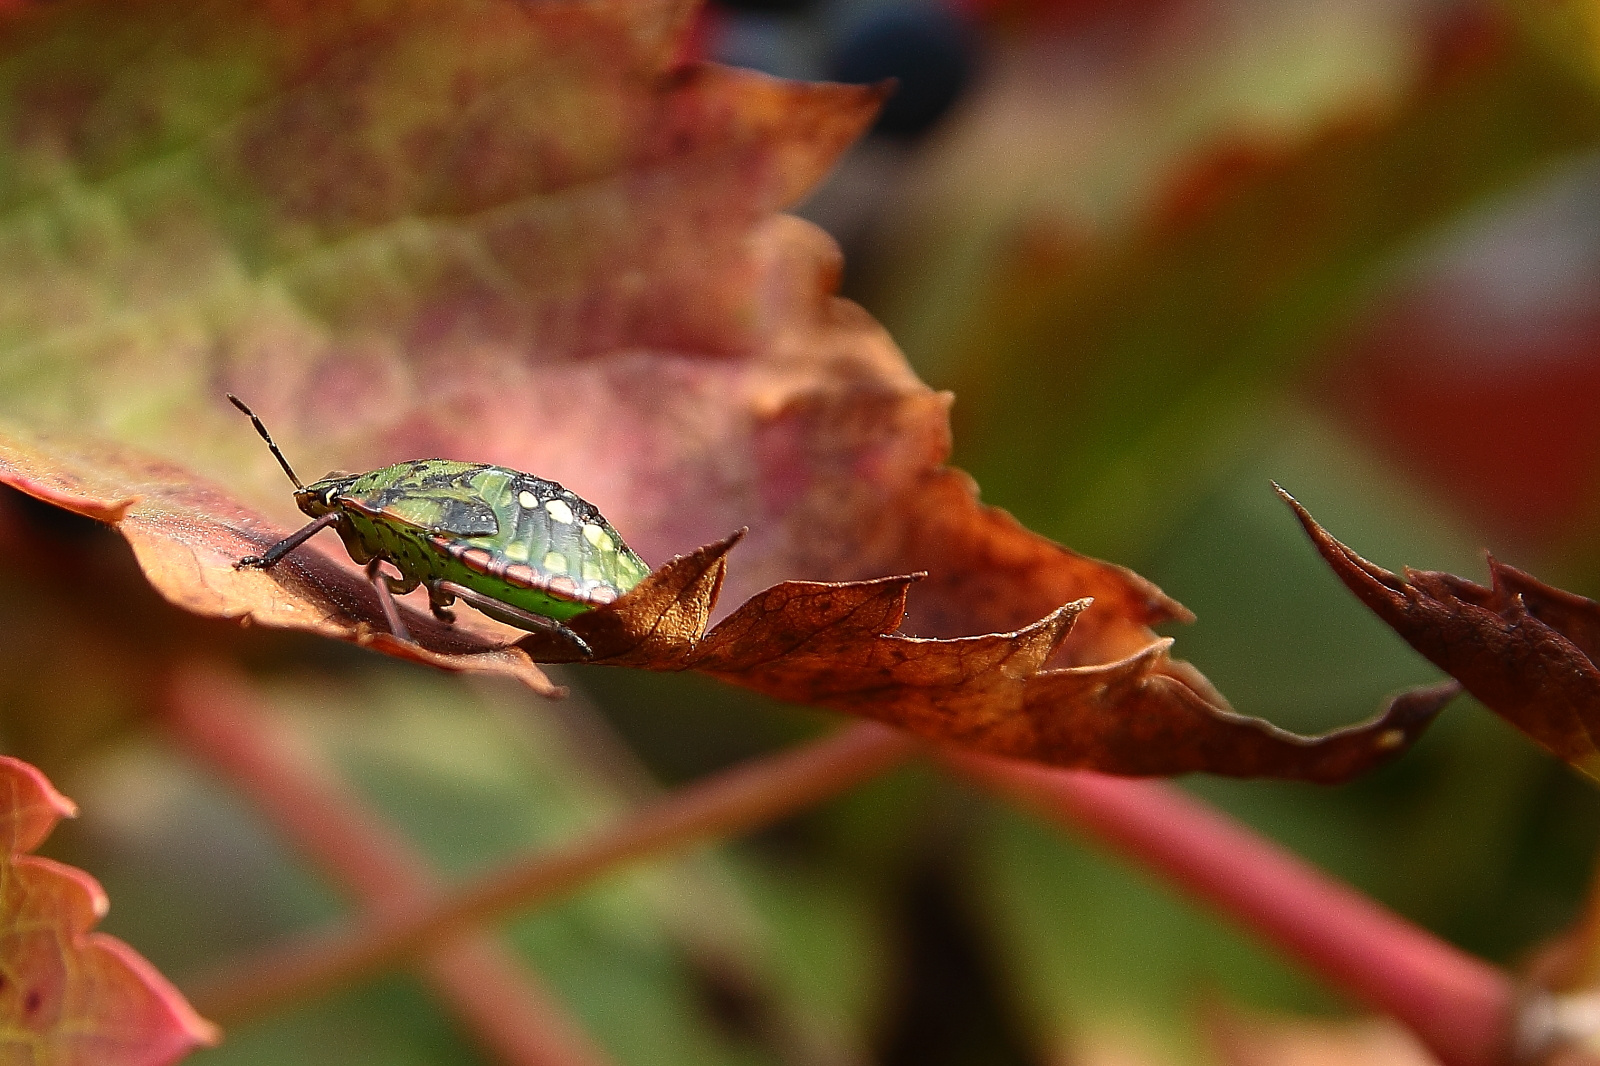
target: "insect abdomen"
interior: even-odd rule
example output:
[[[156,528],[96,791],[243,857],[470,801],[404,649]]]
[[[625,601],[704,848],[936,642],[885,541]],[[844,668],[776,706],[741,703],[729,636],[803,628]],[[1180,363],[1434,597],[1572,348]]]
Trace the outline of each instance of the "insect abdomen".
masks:
[[[360,563],[375,557],[387,558],[400,572],[406,589],[437,579],[455,582],[500,601],[560,621],[614,600],[637,584],[649,569],[591,504],[556,483],[503,467],[422,459],[375,471],[356,479],[340,500],[345,519],[340,528],[352,556]]]
[[[494,506],[500,527],[495,536],[435,539],[434,546],[477,575],[477,580],[462,583],[527,609],[564,618],[611,601],[637,584],[649,569],[625,544],[596,508],[557,483],[492,466],[482,471],[482,498]],[[504,583],[509,589],[485,584],[485,580]]]

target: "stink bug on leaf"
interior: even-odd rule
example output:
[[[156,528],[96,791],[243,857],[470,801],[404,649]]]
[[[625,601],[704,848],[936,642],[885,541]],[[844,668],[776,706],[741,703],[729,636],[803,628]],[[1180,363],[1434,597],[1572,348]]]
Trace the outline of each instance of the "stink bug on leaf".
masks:
[[[551,633],[564,639],[586,658],[592,654],[588,644],[563,622],[612,600],[637,585],[650,570],[595,507],[557,483],[500,466],[435,459],[411,460],[361,474],[333,472],[308,486],[297,477],[259,418],[238,397],[227,397],[252,422],[296,488],[295,502],[313,521],[259,555],[239,559],[235,567],[268,569],[324,528],[334,528],[354,561],[365,565],[392,634],[403,640],[411,639],[392,597],[425,586],[434,615],[447,623],[454,620],[449,606],[458,598],[491,618],[525,630]],[[398,579],[381,571],[385,561],[399,573]]]

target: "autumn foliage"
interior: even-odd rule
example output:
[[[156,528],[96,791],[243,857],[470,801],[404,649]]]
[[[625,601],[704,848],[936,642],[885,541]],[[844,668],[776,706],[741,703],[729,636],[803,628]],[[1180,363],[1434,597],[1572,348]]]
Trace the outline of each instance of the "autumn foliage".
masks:
[[[547,695],[554,689],[531,663],[572,656],[556,642],[407,617],[414,643],[375,632],[375,596],[342,552],[303,551],[269,573],[234,568],[287,532],[206,475],[284,495],[243,424],[225,414],[224,392],[250,397],[296,461],[363,469],[429,455],[497,462],[582,487],[651,562],[685,557],[629,596],[578,621],[601,663],[708,673],[779,698],[867,714],[927,737],[1057,764],[1147,774],[1194,771],[1342,780],[1399,753],[1427,717],[1382,718],[1337,738],[1337,754],[1236,714],[1196,670],[1170,659],[1148,626],[1188,614],[1141,577],[1056,546],[979,503],[969,479],[949,467],[948,400],[919,382],[880,326],[832,293],[836,254],[818,231],[773,211],[798,199],[870,119],[882,90],[786,83],[710,65],[677,67],[681,11],[518,6],[497,2],[301,14],[286,31],[267,10],[240,5],[235,20],[200,27],[123,7],[112,22],[133,41],[160,33],[178,71],[214,48],[259,82],[292,76],[294,87],[162,157],[113,258],[161,277],[161,293],[128,292],[123,310],[83,336],[46,304],[16,299],[13,327],[65,342],[39,348],[49,367],[89,363],[141,321],[140,357],[161,369],[153,395],[117,390],[106,374],[69,377],[70,403],[100,410],[96,425],[56,428],[60,392],[19,389],[1,410],[19,424],[0,440],[0,480],[40,498],[118,527],[163,596],[194,612],[341,637],[431,665],[513,674]],[[136,105],[74,58],[33,76],[96,106],[29,110],[35,137],[12,148],[19,177],[69,165],[109,174],[180,136],[194,116],[177,110],[137,132],[120,116]],[[39,277],[22,269],[43,247],[15,248],[19,285],[103,286],[107,261],[67,258]],[[557,124],[537,101],[569,95],[613,125]],[[66,17],[35,20],[36,53],[81,31]],[[416,51],[424,39],[470,65],[451,78]],[[236,273],[221,291],[215,273],[175,272],[200,251]],[[735,557],[698,545],[740,526],[752,531]],[[335,147],[320,134],[328,112],[353,116]],[[707,634],[720,595],[743,606]],[[827,590],[814,582],[921,576]],[[380,191],[358,179],[376,170],[393,176]],[[84,206],[57,196],[64,221]],[[487,107],[515,92],[516,107]]]
[[[357,906],[348,928],[234,959],[193,985],[204,1010],[240,1024],[409,964],[481,1047],[505,1061],[600,1065],[606,1056],[493,933],[494,923],[562,896],[622,864],[770,823],[925,753],[967,780],[1108,840],[1408,1030],[1448,1066],[1501,1066],[1521,1009],[1510,977],[1157,785],[1103,779],[1198,773],[1338,785],[1407,753],[1462,687],[1563,760],[1595,777],[1600,615],[1595,603],[1492,560],[1490,587],[1434,572],[1389,573],[1339,544],[1290,499],[1317,549],[1358,599],[1455,680],[1408,687],[1367,720],[1306,736],[1239,710],[1155,628],[1195,618],[1150,580],[1052,540],[1141,545],[1245,433],[1254,405],[1410,239],[1489,193],[1600,137],[1600,103],[1542,31],[1496,18],[1406,31],[1429,46],[1391,100],[1303,137],[1220,138],[1139,185],[1143,202],[1111,211],[1129,231],[1042,211],[1002,235],[950,241],[994,260],[927,324],[985,435],[970,464],[1043,533],[981,499],[974,478],[953,464],[952,395],[923,382],[884,325],[840,292],[842,253],[823,229],[792,214],[869,129],[890,87],[780,79],[694,57],[708,25],[693,4],[644,0],[119,3],[80,0],[7,9],[0,31],[0,589],[33,602],[32,641],[0,641],[0,670],[18,678],[15,738],[69,767],[150,730],[234,787]],[[762,697],[873,721],[660,797],[633,792],[610,826],[457,884],[276,725],[244,664],[322,662],[330,640],[439,670],[462,692],[475,674],[554,700],[593,674],[543,666],[697,675]],[[594,653],[463,610],[448,624],[417,593],[398,604],[408,635],[390,632],[370,577],[323,533],[267,571],[236,566],[292,532],[298,520],[277,464],[225,400],[233,392],[255,407],[302,475],[433,456],[499,464],[559,481],[595,504],[654,569],[638,586],[569,622]],[[30,764],[6,758],[12,844],[4,875],[0,1039],[47,1062],[169,1062],[219,1036],[146,961],[92,928],[107,904],[86,874],[30,853],[71,808]],[[1212,1043],[1235,1064],[1303,1038],[1219,1009]],[[45,714],[56,674],[108,697],[96,716]],[[790,1035],[788,1061],[833,1061],[792,1035],[802,1024],[750,1007],[753,1031]],[[353,706],[394,705],[354,669],[326,690]],[[1165,5],[1138,5],[1122,32],[1156,41]],[[709,972],[748,976],[702,923]],[[115,530],[138,568],[117,567],[96,528]],[[908,305],[899,276],[878,286],[887,315]],[[1114,16],[1084,4],[1056,33]],[[1082,128],[1136,128],[1110,111]],[[920,241],[966,216],[913,227]],[[447,758],[459,737],[419,745]],[[1570,1034],[1536,1032],[1540,1053]]]
[[[1406,568],[1402,577],[1368,562],[1327,533],[1300,504],[1281,490],[1318,550],[1351,591],[1420,653],[1457,679],[1475,697],[1555,755],[1594,777],[1599,772],[1595,736],[1600,729],[1600,673],[1595,656],[1600,653],[1600,603],[1547,585],[1527,573],[1489,557],[1490,587],[1450,574]]]
[[[15,758],[0,758],[0,825],[5,826],[6,852],[0,872],[0,951],[5,979],[0,988],[0,1043],[9,1059],[77,1066],[153,1066],[176,1061],[198,1046],[216,1043],[220,1034],[191,1009],[180,993],[147,962],[120,940],[92,930],[110,905],[99,885],[82,871],[32,854],[62,817],[76,816],[76,806],[56,791],[38,770]]]

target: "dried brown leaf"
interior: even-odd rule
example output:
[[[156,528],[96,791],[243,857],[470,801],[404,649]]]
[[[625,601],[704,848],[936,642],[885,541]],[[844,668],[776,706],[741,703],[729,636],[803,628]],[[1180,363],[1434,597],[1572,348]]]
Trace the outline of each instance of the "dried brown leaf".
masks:
[[[1600,651],[1600,604],[1542,583],[1530,575],[1489,557],[1490,587],[1442,572],[1405,569],[1402,577],[1369,562],[1329,535],[1293,497],[1279,488],[1319,552],[1349,589],[1423,656],[1455,678],[1475,697],[1548,750],[1593,777],[1600,778],[1600,673],[1595,655]]]
[[[1171,639],[1157,641],[1120,660],[1092,665],[1045,668],[1093,601],[1078,599],[1015,631],[956,638],[920,638],[899,634],[909,591],[921,575],[842,583],[783,582],[757,594],[708,631],[725,567],[724,557],[740,534],[663,565],[631,593],[570,623],[593,647],[599,662],[662,670],[695,670],[776,698],[821,706],[893,724],[934,741],[1020,758],[1127,775],[1167,775],[1193,771],[1338,782],[1360,774],[1407,748],[1460,688],[1452,682],[1403,694],[1370,721],[1312,739],[1231,711],[1194,670],[1167,657]],[[520,642],[541,660],[571,656],[565,644],[537,633]]]

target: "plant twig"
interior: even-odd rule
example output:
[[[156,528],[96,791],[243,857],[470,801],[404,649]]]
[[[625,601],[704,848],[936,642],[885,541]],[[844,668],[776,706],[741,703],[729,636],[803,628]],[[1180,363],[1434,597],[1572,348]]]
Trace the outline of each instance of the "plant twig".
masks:
[[[885,773],[914,754],[918,747],[911,738],[885,727],[863,722],[797,749],[753,760],[679,790],[609,830],[494,871],[445,894],[411,901],[366,915],[343,930],[302,938],[266,955],[242,963],[195,988],[190,999],[202,1013],[224,1024],[236,1024],[376,974],[463,932],[555,900],[624,866],[729,835],[755,829]]]
[[[1075,831],[1086,833],[1122,856],[1140,864],[1307,966],[1335,987],[1404,1023],[1447,1066],[1504,1066],[1509,1060],[1519,996],[1507,974],[1421,929],[1244,826],[1167,785],[1084,772],[1058,770],[978,756],[948,753],[944,760],[959,773]]]
[[[247,795],[278,832],[348,893],[375,913],[415,905],[437,893],[437,882],[427,864],[398,832],[317,764],[318,759],[253,705],[246,682],[212,668],[191,664],[178,668],[168,689],[165,720],[172,734],[192,753]],[[433,945],[419,964],[422,976],[484,1051],[510,1066],[606,1066],[609,1060],[556,999],[504,943],[488,931],[465,930],[458,937]]]
[[[802,998],[784,994],[770,943],[770,925],[734,878],[722,856],[709,851],[674,863],[671,876],[642,884],[673,939],[680,945],[690,963],[716,985],[719,996],[731,996],[738,1007],[740,1028],[784,1066],[866,1066],[870,1056],[858,1034],[841,1031],[836,1021]],[[577,683],[563,676],[557,679],[569,688],[568,698],[537,707],[538,725],[557,728],[563,739],[562,754],[634,808],[658,801],[667,791]],[[528,706],[500,703],[494,705],[521,731],[529,731],[537,720]]]

